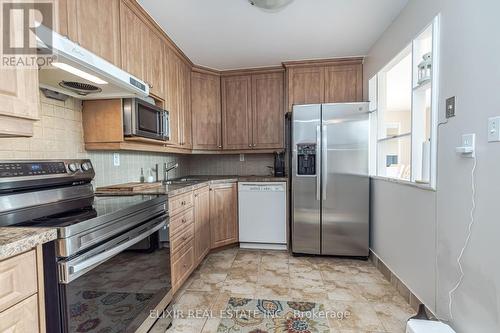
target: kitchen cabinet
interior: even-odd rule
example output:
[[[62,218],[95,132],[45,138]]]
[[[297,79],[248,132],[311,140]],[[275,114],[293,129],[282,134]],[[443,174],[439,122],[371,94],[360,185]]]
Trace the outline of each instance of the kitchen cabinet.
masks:
[[[126,71],[140,79],[144,80],[145,76],[143,71],[144,65],[144,55],[143,48],[145,47],[148,40],[147,35],[147,29],[143,21],[134,12],[125,1],[120,1],[120,21],[122,68]]]
[[[284,80],[283,73],[273,73],[271,74],[260,74],[252,76],[252,149],[269,149],[284,148]]]
[[[284,63],[287,75],[287,100],[288,110],[291,111],[294,104],[310,104],[329,103],[352,102],[358,102],[362,101],[362,59],[356,58],[341,59],[325,61],[295,62]]]
[[[361,102],[363,98],[362,93],[362,88],[363,84],[362,79],[362,64],[356,64],[354,65],[348,65],[330,66],[325,68],[325,103]]]
[[[150,94],[162,99],[163,99],[165,94],[164,87],[165,81],[164,77],[165,73],[164,66],[164,43],[162,38],[152,29],[147,28],[147,36],[145,36],[144,41],[147,45],[143,48],[144,70],[144,79],[150,87]]]
[[[209,252],[211,247],[210,224],[210,194],[209,187],[207,186],[194,191],[194,250],[195,264],[198,265]]]
[[[179,113],[181,121],[180,124],[180,144],[181,148],[188,149],[192,149],[192,125],[191,102],[191,67],[182,60],[179,67],[179,86],[178,90],[179,108]]]
[[[170,197],[169,196],[168,207],[170,215],[170,224],[169,233],[171,256],[171,268],[173,292],[175,293],[186,280],[195,268],[194,215],[194,199],[193,190],[189,192]]]
[[[313,104],[322,103],[324,100],[324,67],[308,67],[306,68],[291,68],[288,72],[288,96],[289,110],[291,111],[293,104]]]
[[[191,77],[191,99],[192,121],[193,143],[193,149],[208,150],[218,150],[222,149],[221,114],[220,76],[216,75],[196,72],[192,72]]]
[[[211,243],[211,249],[233,244],[238,243],[239,239],[238,234],[237,183],[231,183],[229,184],[212,184],[210,187],[210,221]]]
[[[120,34],[120,0],[65,0],[67,13],[67,32],[70,39],[78,43],[83,47],[93,52],[116,66],[120,67],[121,63]],[[127,13],[127,17],[131,17],[132,13]],[[131,27],[127,27],[129,32]],[[125,26],[128,23],[124,22]]]
[[[232,150],[257,149],[283,149],[284,103],[284,81],[282,72],[222,77],[222,127],[224,149]]]
[[[43,273],[42,250],[42,245],[38,245],[36,248],[26,252],[0,261],[0,299],[0,332],[25,332],[42,333],[46,332],[45,319],[44,284]]]
[[[179,67],[181,61],[170,47],[164,46],[165,60],[164,76],[165,82],[165,106],[168,112],[169,110],[170,130],[170,139],[168,143],[174,146],[179,146],[180,139],[179,134],[180,120],[178,95],[179,83]]]
[[[33,136],[33,127],[35,122],[39,116],[38,70],[20,67],[14,68],[0,68],[0,103],[0,137],[28,137]]]
[[[223,145],[224,149],[244,150],[252,148],[251,135],[251,76],[247,75],[240,76],[222,77],[222,129]]]

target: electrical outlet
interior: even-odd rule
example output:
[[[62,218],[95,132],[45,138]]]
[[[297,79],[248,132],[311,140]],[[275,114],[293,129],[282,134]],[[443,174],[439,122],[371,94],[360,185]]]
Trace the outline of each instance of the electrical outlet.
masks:
[[[244,162],[245,160],[245,155],[244,154],[240,154],[240,162]]]
[[[488,119],[488,142],[500,142],[500,117],[493,117]]]
[[[456,149],[457,153],[461,153],[464,157],[474,158],[475,156],[475,134],[463,134],[462,137],[462,143],[461,147],[457,147]]]
[[[118,153],[113,153],[113,165],[116,166],[120,166],[120,154]]]
[[[456,100],[455,96],[451,97],[446,100],[446,118],[450,118],[455,116],[456,106]]]

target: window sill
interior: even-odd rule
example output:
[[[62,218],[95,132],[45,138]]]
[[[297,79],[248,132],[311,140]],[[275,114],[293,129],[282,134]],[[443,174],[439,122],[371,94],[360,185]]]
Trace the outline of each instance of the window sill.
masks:
[[[386,177],[380,176],[370,176],[370,178],[389,182],[414,187],[425,190],[430,191],[436,192],[436,190],[431,184],[419,183],[412,182],[404,180]]]

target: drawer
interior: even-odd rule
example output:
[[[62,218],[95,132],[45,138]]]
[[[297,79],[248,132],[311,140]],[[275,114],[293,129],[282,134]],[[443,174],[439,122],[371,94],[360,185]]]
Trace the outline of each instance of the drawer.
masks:
[[[25,300],[2,312],[0,312],[0,332],[28,332],[33,333],[40,332],[39,325],[38,302],[37,294],[35,294]]]
[[[37,292],[37,266],[35,249],[26,253],[1,261],[0,262],[0,312],[1,312],[27,298]]]
[[[194,212],[192,207],[184,212],[170,219],[170,236],[172,239],[176,235],[184,230],[189,227],[189,224],[193,223],[194,219]]]
[[[188,224],[178,232],[175,236],[171,238],[170,242],[170,246],[172,254],[174,254],[180,251],[185,245],[189,244],[189,242],[193,240],[194,236],[194,230],[195,226],[192,222]]]
[[[193,196],[193,192],[191,190],[191,192],[175,196],[171,198],[169,198],[168,207],[170,216],[174,216],[180,213],[186,209],[192,207],[194,202]]]
[[[172,269],[172,284],[175,290],[185,281],[193,269],[194,267],[194,250],[193,246],[191,246],[186,248],[185,252],[176,260],[173,262]]]

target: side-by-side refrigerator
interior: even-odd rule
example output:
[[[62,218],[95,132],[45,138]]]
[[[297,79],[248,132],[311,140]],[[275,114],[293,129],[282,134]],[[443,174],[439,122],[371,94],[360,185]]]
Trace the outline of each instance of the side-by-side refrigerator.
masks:
[[[290,117],[288,147],[291,157],[289,169],[291,178],[291,205],[292,253],[309,254],[365,257],[369,256],[369,210],[370,182],[368,173],[369,163],[369,120],[368,103],[344,103],[340,104],[305,105],[294,107]]]

